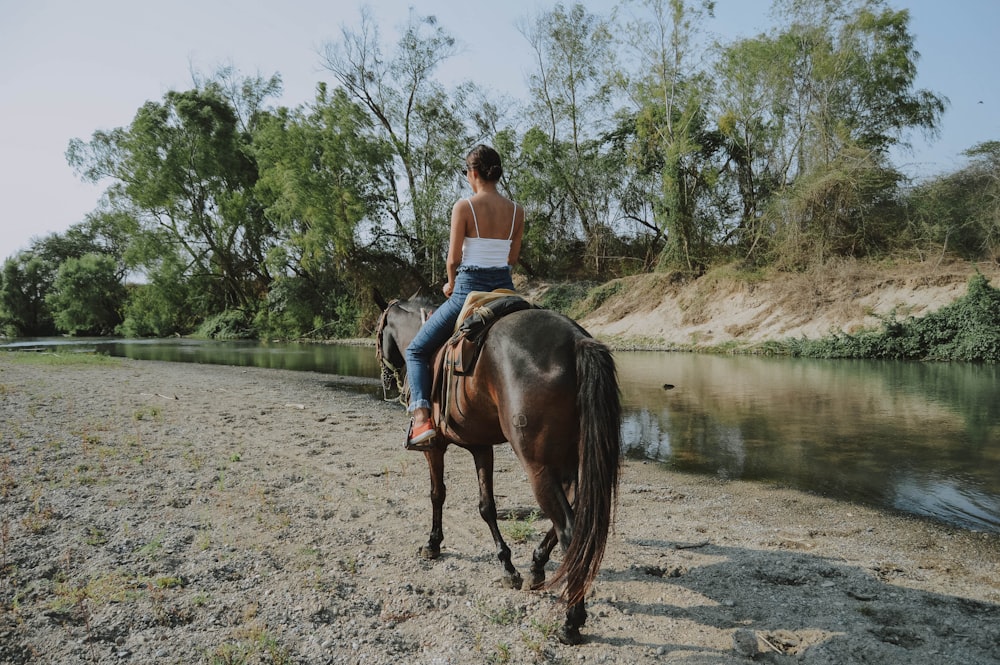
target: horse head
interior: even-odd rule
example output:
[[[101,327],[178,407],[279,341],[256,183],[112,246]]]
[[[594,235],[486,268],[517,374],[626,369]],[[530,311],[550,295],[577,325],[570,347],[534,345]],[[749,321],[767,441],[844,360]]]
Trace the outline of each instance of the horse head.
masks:
[[[376,327],[376,355],[381,368],[381,377],[385,399],[393,390],[398,391],[399,400],[405,403],[408,391],[405,379],[405,350],[427,317],[433,312],[437,305],[428,299],[420,297],[407,300],[393,300],[386,305]]]

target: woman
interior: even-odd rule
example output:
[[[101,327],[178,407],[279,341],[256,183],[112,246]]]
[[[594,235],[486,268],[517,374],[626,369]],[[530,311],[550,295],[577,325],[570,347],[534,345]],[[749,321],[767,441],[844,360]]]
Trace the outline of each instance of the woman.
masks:
[[[406,364],[411,393],[409,410],[413,415],[406,443],[407,450],[425,450],[430,448],[437,431],[430,417],[431,361],[437,351],[453,333],[455,324],[468,294],[473,291],[490,291],[500,288],[513,289],[511,269],[518,259],[524,227],[524,210],[499,193],[496,186],[503,172],[500,157],[494,149],[480,144],[469,153],[463,171],[473,192],[471,196],[456,203],[452,209],[447,268],[448,281],[442,288],[448,300],[427,320],[406,350]]]

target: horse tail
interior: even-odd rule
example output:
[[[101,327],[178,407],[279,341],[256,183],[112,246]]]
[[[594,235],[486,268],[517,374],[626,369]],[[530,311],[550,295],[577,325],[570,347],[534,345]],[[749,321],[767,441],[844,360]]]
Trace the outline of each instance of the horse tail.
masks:
[[[561,597],[571,605],[582,601],[599,571],[607,540],[617,496],[621,458],[621,405],[615,365],[610,350],[603,344],[587,336],[578,340],[576,346],[577,383],[578,390],[577,405],[580,421],[580,459],[575,499],[572,533],[568,549],[550,584],[567,581]]]

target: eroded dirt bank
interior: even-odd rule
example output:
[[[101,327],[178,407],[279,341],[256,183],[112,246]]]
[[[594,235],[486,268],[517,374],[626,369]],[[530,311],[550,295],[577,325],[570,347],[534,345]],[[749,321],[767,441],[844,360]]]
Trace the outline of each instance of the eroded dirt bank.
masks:
[[[880,315],[923,316],[952,302],[966,293],[969,279],[979,270],[994,287],[1000,286],[1000,264],[937,260],[880,264],[851,261],[833,263],[802,273],[773,273],[757,281],[732,278],[721,270],[693,282],[678,282],[672,275],[649,274],[623,280],[617,293],[581,321],[594,335],[614,340],[663,347],[693,347],[726,344],[746,344],[790,338],[822,338],[832,331],[851,332],[880,326]]]

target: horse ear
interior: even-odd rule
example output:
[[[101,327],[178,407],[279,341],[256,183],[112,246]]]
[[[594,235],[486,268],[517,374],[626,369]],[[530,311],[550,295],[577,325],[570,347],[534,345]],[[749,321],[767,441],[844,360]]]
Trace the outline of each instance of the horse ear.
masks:
[[[388,303],[377,289],[373,287],[372,292],[373,298],[380,311],[384,311],[388,307]]]

